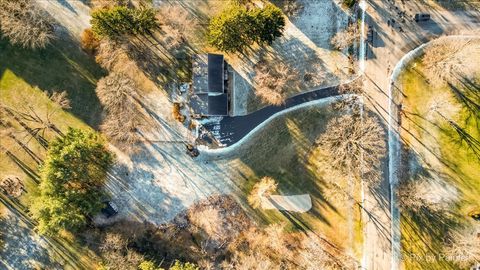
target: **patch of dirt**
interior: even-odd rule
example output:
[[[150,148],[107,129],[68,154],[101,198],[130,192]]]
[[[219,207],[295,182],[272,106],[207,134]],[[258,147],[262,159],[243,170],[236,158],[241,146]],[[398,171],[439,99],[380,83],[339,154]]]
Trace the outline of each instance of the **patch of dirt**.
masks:
[[[84,1],[74,0],[48,0],[44,1],[35,1],[38,5],[46,10],[57,22],[62,28],[57,28],[57,30],[69,32],[71,36],[79,40],[83,30],[90,27],[90,8]]]
[[[333,1],[298,0],[300,8],[291,17],[287,18],[284,36],[276,40],[271,47],[256,49],[254,53],[247,56],[228,55],[227,60],[235,71],[235,84],[234,89],[236,116],[256,111],[267,104],[260,103],[254,92],[255,65],[260,61],[264,61],[272,68],[282,63],[298,73],[289,82],[288,97],[299,93],[336,84],[351,77],[348,56],[333,49],[329,40],[339,31],[347,27],[348,15]]]

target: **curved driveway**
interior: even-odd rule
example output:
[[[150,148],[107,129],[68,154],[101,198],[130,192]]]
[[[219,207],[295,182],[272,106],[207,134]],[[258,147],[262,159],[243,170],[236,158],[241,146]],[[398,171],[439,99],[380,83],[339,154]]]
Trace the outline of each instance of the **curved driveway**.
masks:
[[[207,129],[223,146],[230,146],[237,142],[244,137],[257,126],[273,115],[286,109],[311,101],[333,96],[339,95],[338,86],[332,86],[307,92],[288,98],[284,105],[278,106],[271,105],[263,108],[250,114],[241,116],[231,116],[223,117],[221,120],[204,124],[203,127]]]

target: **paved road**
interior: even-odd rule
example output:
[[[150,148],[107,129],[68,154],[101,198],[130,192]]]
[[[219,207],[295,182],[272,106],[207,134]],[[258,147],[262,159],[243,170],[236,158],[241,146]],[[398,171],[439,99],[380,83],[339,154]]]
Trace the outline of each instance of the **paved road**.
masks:
[[[338,86],[333,87],[328,87],[300,94],[287,99],[284,105],[280,106],[275,106],[271,105],[247,115],[241,116],[224,117],[219,121],[204,124],[204,127],[213,134],[218,141],[225,146],[229,146],[237,142],[244,137],[251,131],[260,124],[276,113],[303,103],[328,97],[338,95]]]
[[[434,9],[428,7],[419,1],[405,1],[403,5],[400,1],[379,1],[373,0],[368,2],[366,23],[372,26],[375,32],[373,44],[368,45],[367,59],[365,74],[366,79],[365,94],[367,105],[383,119],[385,123],[395,124],[398,118],[395,110],[399,100],[392,100],[389,91],[391,72],[400,59],[407,53],[418,46],[441,35],[462,34],[470,34],[480,29],[480,15],[478,10],[457,11],[453,12],[442,8]],[[395,136],[390,136],[389,150],[390,162],[385,169],[386,179],[380,189],[376,190],[366,189],[364,202],[365,216],[365,233],[363,269],[374,270],[401,269],[400,246],[400,219],[395,200],[395,181],[389,183],[395,169],[395,148]],[[426,12],[432,14],[432,21],[417,24],[409,20],[415,12]],[[402,23],[398,11],[406,11],[406,22]],[[390,128],[390,135],[394,135],[398,130],[393,124]],[[395,19],[396,23],[394,28],[388,26],[388,20]]]

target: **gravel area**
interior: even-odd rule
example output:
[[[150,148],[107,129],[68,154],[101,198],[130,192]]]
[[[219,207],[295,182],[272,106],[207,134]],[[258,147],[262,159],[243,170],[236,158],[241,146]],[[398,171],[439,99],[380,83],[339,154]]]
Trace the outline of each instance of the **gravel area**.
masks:
[[[223,161],[209,161],[202,155],[196,158],[192,158],[187,154],[184,142],[193,140],[191,132],[179,122],[175,121],[171,115],[172,106],[162,92],[154,92],[145,98],[148,102],[147,106],[155,121],[153,130],[144,133],[145,142],[141,144],[141,151],[133,155],[129,155],[116,151],[118,163],[114,169],[108,183],[108,190],[112,196],[112,200],[119,208],[119,213],[113,220],[127,218],[142,221],[148,221],[157,224],[168,222],[178,214],[193,204],[214,194],[227,194],[235,189],[229,179],[233,178],[236,173],[233,166]]]

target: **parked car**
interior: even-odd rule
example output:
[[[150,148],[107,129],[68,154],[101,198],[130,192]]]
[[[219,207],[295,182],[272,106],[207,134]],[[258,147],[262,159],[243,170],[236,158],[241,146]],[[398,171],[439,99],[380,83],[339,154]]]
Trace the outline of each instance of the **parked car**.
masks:
[[[105,205],[103,209],[101,209],[101,213],[107,218],[109,218],[115,216],[117,213],[118,215],[118,208],[113,202],[109,201],[105,201],[104,204]]]
[[[415,14],[414,18],[415,22],[426,21],[430,20],[430,14],[426,13],[419,13]]]
[[[194,158],[198,156],[200,154],[197,148],[190,144],[186,144],[186,152],[190,157]]]

